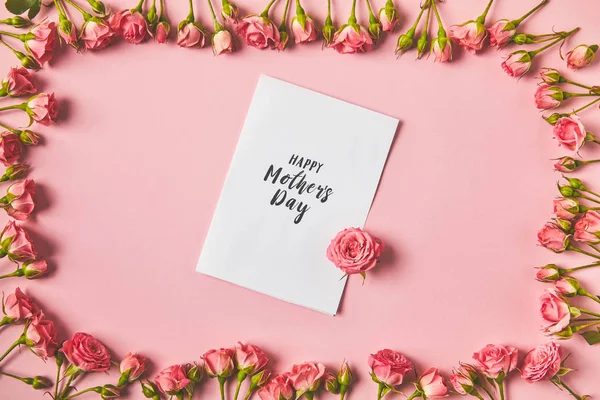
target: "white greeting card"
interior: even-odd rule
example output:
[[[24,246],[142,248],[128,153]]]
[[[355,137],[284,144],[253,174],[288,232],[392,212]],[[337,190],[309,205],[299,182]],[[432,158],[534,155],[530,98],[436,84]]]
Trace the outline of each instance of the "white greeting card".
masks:
[[[336,314],[345,284],[343,273],[326,258],[326,250],[335,233],[347,227],[362,227],[366,221],[399,120],[263,75],[259,80],[197,267],[197,271],[273,297],[332,315]]]

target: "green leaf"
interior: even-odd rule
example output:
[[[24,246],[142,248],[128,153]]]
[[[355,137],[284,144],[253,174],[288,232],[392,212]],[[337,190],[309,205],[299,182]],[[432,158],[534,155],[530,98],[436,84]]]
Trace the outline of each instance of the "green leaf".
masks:
[[[41,8],[41,1],[37,1],[29,10],[28,14],[28,18],[31,20],[32,20],[36,17],[39,12]]]
[[[5,6],[7,10],[13,14],[18,15],[22,14],[33,6],[40,1],[37,0],[6,0]]]
[[[581,334],[589,345],[592,345],[600,343],[600,331],[590,330],[592,331],[586,331],[582,333]]]

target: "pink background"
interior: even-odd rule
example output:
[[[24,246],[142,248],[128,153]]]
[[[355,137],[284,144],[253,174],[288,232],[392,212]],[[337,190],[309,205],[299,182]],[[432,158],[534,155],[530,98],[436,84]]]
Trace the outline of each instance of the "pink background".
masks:
[[[209,49],[183,50],[172,43],[162,46],[151,43],[135,46],[120,42],[105,51],[78,55],[68,49],[35,78],[45,91],[54,91],[61,102],[61,122],[52,128],[35,127],[45,137],[45,144],[28,152],[33,177],[39,185],[39,212],[27,224],[42,254],[48,257],[54,270],[49,278],[37,281],[1,280],[0,289],[9,293],[18,285],[38,300],[59,326],[62,340],[79,330],[97,335],[117,357],[132,349],[152,357],[151,376],[166,365],[197,360],[205,350],[246,340],[264,347],[273,357],[272,367],[281,372],[293,363],[308,360],[321,361],[334,370],[346,358],[359,378],[349,399],[375,399],[376,389],[367,374],[367,355],[385,346],[405,352],[421,370],[436,365],[447,374],[459,360],[469,361],[472,352],[489,343],[514,344],[524,352],[547,339],[539,331],[538,298],[545,286],[533,280],[533,267],[550,262],[578,265],[586,259],[557,256],[536,246],[535,232],[549,218],[558,175],[552,172],[550,158],[565,154],[552,139],[552,132],[531,103],[535,85],[533,74],[520,81],[509,79],[499,66],[504,51],[487,50],[477,57],[457,51],[454,63],[439,66],[431,60],[414,61],[414,51],[397,60],[393,52],[398,33],[386,38],[372,55],[342,56],[315,44],[293,47],[281,54],[245,48],[231,56],[214,57]],[[366,227],[389,244],[381,266],[370,275],[363,287],[360,278],[350,278],[338,317],[331,317],[298,307],[195,273],[196,264],[259,74],[263,73],[399,118],[401,123]],[[597,0],[555,1],[522,27],[533,34],[582,26],[583,30],[565,47],[600,40]],[[580,392],[599,396],[600,347],[590,347],[578,336],[563,346],[574,354],[568,364],[578,370],[565,380]],[[515,375],[508,382],[510,400],[569,398],[549,383],[526,384]],[[14,373],[54,376],[54,362],[42,363],[25,349],[8,358],[2,367]],[[476,17],[484,7],[485,0],[446,1],[439,7],[447,25]],[[537,1],[498,1],[488,20],[519,17]],[[42,396],[16,381],[0,377],[1,399],[36,399]],[[416,17],[419,0],[399,1],[404,32]],[[555,48],[535,61],[535,70],[547,65],[566,69]],[[576,275],[591,290],[600,291],[599,270]],[[167,4],[173,26],[187,14],[185,2]],[[339,25],[348,17],[350,2],[334,1],[335,22]],[[599,64],[569,76],[593,85]],[[115,371],[108,377],[98,374],[79,383],[79,389],[117,379]],[[591,110],[583,115],[589,131],[600,132],[599,112]],[[324,1],[304,0],[305,10],[323,19]],[[0,333],[0,348],[5,349],[20,333],[12,327]],[[217,383],[202,384],[197,398],[217,398]],[[210,21],[206,2],[196,2],[197,15],[207,27]],[[240,4],[245,12],[262,10],[264,1],[246,0]],[[3,71],[16,62],[4,49],[0,54]],[[143,399],[137,385],[126,398]],[[587,147],[583,158],[600,158]],[[359,4],[360,19],[366,20],[365,5]],[[134,2],[120,2],[113,8],[132,7]],[[278,21],[284,4],[277,4],[275,14]],[[3,259],[3,272],[12,270],[8,261]],[[590,166],[587,177],[598,172]]]

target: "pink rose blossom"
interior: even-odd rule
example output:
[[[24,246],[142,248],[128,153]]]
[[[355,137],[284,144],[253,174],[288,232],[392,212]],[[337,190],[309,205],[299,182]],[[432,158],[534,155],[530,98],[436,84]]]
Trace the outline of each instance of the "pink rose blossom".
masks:
[[[564,277],[555,281],[555,289],[561,294],[566,297],[572,297],[577,296],[580,288],[579,282],[574,279],[569,277],[565,278]]]
[[[25,41],[25,46],[39,64],[43,66],[44,64],[52,59],[57,44],[56,41],[57,38],[56,33],[56,26],[54,22],[44,19],[43,21],[31,28],[27,36],[31,38]]]
[[[462,395],[466,395],[474,389],[475,384],[472,379],[468,369],[462,364],[450,377],[450,382],[457,394]]]
[[[204,32],[199,25],[193,22],[191,22],[182,26],[179,30],[177,36],[177,45],[184,48],[200,47],[204,47],[206,40],[206,36]]]
[[[48,94],[42,93],[29,99],[27,106],[27,111],[33,120],[43,125],[48,126],[57,120],[58,112],[58,106],[53,93]]]
[[[114,34],[109,25],[101,19],[93,18],[83,24],[80,37],[86,49],[93,50],[99,50],[107,47],[112,41]]]
[[[380,9],[379,14],[379,20],[381,24],[383,32],[392,32],[399,21],[397,9],[394,7],[392,2],[392,7],[387,6]]]
[[[269,360],[265,353],[257,346],[240,342],[238,342],[235,347],[235,355],[234,362],[237,370],[246,374],[253,374],[265,368]]]
[[[210,377],[228,377],[232,375],[235,369],[234,362],[235,350],[228,348],[223,348],[219,349],[213,349],[206,352],[202,357],[205,363],[205,368]]]
[[[487,32],[485,28],[481,23],[474,21],[470,21],[461,25],[455,25],[450,28],[449,35],[450,38],[455,41],[464,49],[472,53],[474,53],[482,49],[484,43],[487,36]]]
[[[292,400],[296,398],[294,392],[291,381],[289,377],[285,375],[277,375],[266,385],[258,391],[258,395],[261,400]]]
[[[159,390],[166,395],[177,395],[182,392],[191,381],[191,380],[187,378],[187,373],[186,368],[182,365],[173,365],[159,372],[155,379],[155,383]]]
[[[535,93],[535,99],[536,107],[541,110],[547,110],[559,107],[564,99],[564,93],[559,87],[543,84],[538,87]]]
[[[215,55],[219,55],[227,53],[233,53],[234,49],[233,39],[231,34],[228,30],[224,29],[212,35],[212,42],[213,52]]]
[[[30,94],[35,94],[37,90],[31,79],[31,75],[27,69],[22,67],[12,67],[6,76],[2,80],[0,84],[0,96],[7,95],[13,97],[18,97]]]
[[[530,70],[532,63],[532,59],[529,53],[523,50],[519,50],[514,52],[507,55],[501,65],[503,69],[509,76],[519,78],[523,76]]]
[[[566,59],[568,68],[575,70],[582,68],[591,64],[594,60],[595,54],[598,49],[598,45],[588,46],[583,44],[574,48],[574,49],[567,53]]]
[[[46,261],[42,259],[27,261],[22,264],[23,275],[28,279],[36,279],[41,277],[48,272],[48,266]]]
[[[22,292],[20,288],[16,288],[14,292],[6,296],[4,300],[3,309],[6,316],[10,323],[23,323],[33,318],[37,318],[41,315],[41,310],[32,298]]]
[[[552,223],[548,223],[537,233],[539,244],[546,248],[555,252],[561,252],[565,251],[569,243],[568,236],[558,227]]]
[[[293,386],[297,393],[314,392],[317,390],[325,373],[325,368],[323,364],[319,363],[315,363],[305,362],[305,363],[293,365],[291,370],[286,374],[291,380]]]
[[[346,274],[350,275],[359,273],[364,274],[371,269],[375,267],[383,249],[383,245],[379,239],[358,228],[348,228],[338,233],[331,242],[327,250],[327,258]]]
[[[418,386],[422,394],[424,399],[433,399],[446,397],[448,394],[448,389],[444,383],[443,378],[439,372],[437,368],[429,368],[419,377]]]
[[[251,15],[241,19],[235,28],[237,35],[239,35],[246,44],[257,49],[277,49],[280,45],[281,38],[279,30],[269,18],[256,15]]]
[[[539,77],[542,82],[547,84],[550,85],[554,85],[563,82],[563,79],[559,71],[555,69],[551,68],[543,68],[541,72],[540,73]]]
[[[155,33],[154,37],[156,41],[157,42],[162,44],[166,43],[170,32],[170,26],[167,21],[162,21],[157,24]]]
[[[445,63],[452,60],[452,46],[451,41],[445,38],[436,38],[432,43],[431,48],[431,52],[434,56],[434,61],[442,63]]]
[[[79,44],[78,33],[76,28],[70,20],[66,20],[61,21],[58,29],[58,33],[60,37],[67,45],[72,47],[77,50],[79,50]]]
[[[9,216],[10,216],[17,220],[24,220],[28,219],[34,209],[35,205],[34,199],[35,195],[35,184],[33,180],[29,179],[18,181],[9,186],[7,190],[7,195],[0,200],[0,204],[5,204],[3,205]]]
[[[304,25],[302,24],[302,20],[298,17],[293,18],[291,27],[294,38],[296,44],[305,43],[315,41],[318,37],[318,31],[313,20],[310,16],[303,15],[302,17],[304,20]]]
[[[540,312],[544,323],[543,326],[543,330],[548,334],[558,333],[569,326],[571,317],[570,312],[570,306],[556,290],[551,289],[547,289],[545,293],[540,298]]]
[[[368,32],[362,25],[345,25],[335,32],[332,42],[330,46],[332,48],[341,54],[353,54],[361,52],[366,52],[371,50],[373,46],[373,41]]]
[[[224,21],[235,25],[236,24],[238,23],[239,13],[238,7],[234,4],[227,0],[227,1],[223,2],[222,5],[223,4],[221,12],[222,18],[223,16]]]
[[[473,354],[473,358],[476,362],[476,366],[481,373],[490,378],[495,379],[500,373],[504,373],[505,376],[517,367],[518,357],[518,350],[514,347],[510,346],[496,345],[489,344],[479,351]]]
[[[67,360],[76,367],[85,372],[101,372],[108,371],[110,367],[110,355],[104,345],[98,340],[91,335],[84,333],[78,332],[70,339],[64,342],[60,351],[64,354]]]
[[[554,126],[554,135],[560,146],[564,147],[568,150],[576,152],[584,145],[586,137],[586,129],[577,115],[570,115],[572,116],[561,117]]]
[[[573,236],[575,240],[587,243],[593,244],[600,243],[600,213],[594,210],[591,210],[584,213],[582,218],[577,221],[575,225],[575,232]]]
[[[572,157],[565,156],[558,159],[554,166],[555,171],[568,173],[573,171],[582,164],[578,161],[572,158]]]
[[[521,377],[530,383],[537,382],[543,380],[549,380],[557,374],[561,367],[562,358],[560,346],[554,342],[550,342],[539,346],[529,352],[526,356],[521,369]]]
[[[488,30],[490,37],[490,45],[500,48],[504,46],[509,43],[516,33],[516,28],[513,23],[506,19],[502,19],[495,22]]]
[[[139,354],[130,352],[125,355],[120,364],[119,367],[120,372],[122,375],[127,373],[127,381],[132,382],[136,380],[145,372],[147,360],[144,356]]]
[[[127,41],[132,44],[139,44],[148,36],[148,25],[146,20],[142,14],[138,11],[124,10],[110,18],[114,18],[110,23],[112,31],[119,34]]]
[[[566,220],[572,220],[578,215],[579,211],[579,204],[576,200],[569,198],[561,198],[553,200],[553,211],[557,217]]]
[[[383,349],[369,356],[368,364],[371,369],[371,375],[376,382],[384,384],[389,387],[394,387],[402,384],[404,378],[413,368],[412,363],[403,355],[393,350],[387,349]]]
[[[46,360],[50,357],[54,356],[57,346],[57,332],[53,322],[45,319],[43,313],[40,313],[37,317],[33,318],[25,330],[25,343],[31,350],[35,354],[43,360]]]
[[[556,265],[552,264],[547,265],[539,268],[536,274],[536,280],[543,282],[552,282],[560,278],[561,274],[560,269]]]
[[[14,262],[23,262],[37,259],[36,252],[27,232],[21,227],[17,225],[12,221],[9,221],[3,230],[0,234],[0,243],[1,247],[0,252],[0,256],[3,257],[7,255],[10,260]]]
[[[19,160],[21,156],[22,152],[22,148],[20,140],[18,136],[14,133],[8,131],[0,133],[0,161],[4,166],[9,167],[16,164]]]

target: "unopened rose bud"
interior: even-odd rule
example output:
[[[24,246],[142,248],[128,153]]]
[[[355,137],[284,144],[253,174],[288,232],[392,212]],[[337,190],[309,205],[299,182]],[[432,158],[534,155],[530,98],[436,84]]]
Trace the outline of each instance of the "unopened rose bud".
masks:
[[[567,115],[563,114],[557,113],[554,113],[547,117],[542,117],[551,125],[556,125],[558,121],[559,120]]]
[[[49,379],[41,376],[35,376],[31,384],[32,388],[36,390],[46,389],[51,387],[53,386],[53,382]]]
[[[103,386],[102,386],[98,392],[103,400],[110,399],[112,399],[120,397],[121,393],[120,394],[120,389],[115,386],[115,385],[108,384]]]
[[[155,384],[149,381],[146,380],[140,381],[140,383],[142,388],[142,392],[145,397],[151,399],[156,400],[160,399],[160,397],[158,389]]]
[[[30,261],[23,263],[22,268],[24,275],[27,279],[33,279],[40,278],[48,272],[48,266],[46,261],[42,259],[38,260]]]
[[[581,180],[576,178],[564,177],[569,183],[570,186],[575,189],[580,190],[587,190],[587,189]]]
[[[369,22],[370,22],[368,29],[370,35],[374,40],[378,40],[381,38],[382,30],[382,26],[380,22],[374,17],[372,17]]]
[[[340,386],[335,376],[329,373],[327,373],[324,377],[324,386],[326,390],[332,394],[339,394],[340,392]]]
[[[428,39],[426,33],[419,38],[419,39],[417,43],[417,58],[419,58],[420,59],[426,50],[429,43],[428,44]]]
[[[23,144],[28,145],[37,145],[39,142],[39,135],[38,135],[33,132],[29,130],[24,130],[19,133],[19,138]]]
[[[559,267],[554,264],[549,264],[538,268],[536,275],[536,280],[544,282],[553,282],[557,280],[562,276],[563,272]]]
[[[555,218],[556,225],[562,229],[563,231],[567,233],[571,231],[572,227],[572,223],[571,221],[560,218]]]
[[[228,1],[226,1],[223,5],[221,13],[225,21],[230,22],[236,23],[238,20],[239,16],[239,12],[237,6],[233,4]]]
[[[558,184],[557,186],[558,186],[559,191],[563,196],[568,198],[573,197],[580,197],[580,194],[570,186],[562,186]]]
[[[411,29],[407,34],[402,34],[398,39],[397,46],[395,52],[398,56],[409,50],[413,47],[414,43],[413,36],[414,38],[414,33]]]
[[[27,69],[38,70],[41,68],[40,64],[31,56],[29,56],[19,52],[17,52],[17,56],[20,60],[23,67]]]
[[[567,173],[575,171],[579,167],[585,163],[568,156],[558,158],[554,166],[555,171]]]
[[[102,1],[92,0],[88,0],[88,2],[92,8],[93,12],[97,14],[102,16],[106,15],[106,8]]]
[[[280,41],[278,47],[277,45],[277,50],[282,51],[284,51],[287,47],[289,39],[289,36],[287,32],[283,29],[284,30],[280,30]]]
[[[22,28],[27,27],[31,25],[31,21],[20,16],[14,16],[14,17],[6,19],[0,22],[3,22],[16,28]]]
[[[155,35],[154,35],[156,42],[163,44],[166,43],[170,32],[170,26],[168,22],[166,21],[160,21],[157,25],[155,31]]]
[[[395,27],[398,22],[398,12],[394,5],[393,0],[387,0],[385,7],[380,9],[379,14],[379,19],[381,23],[383,31],[388,32],[393,31]]]
[[[196,383],[201,381],[204,376],[204,367],[194,363],[189,369],[187,374],[187,378]]]
[[[323,41],[324,46],[329,46],[331,43],[333,39],[336,29],[332,24],[330,20],[328,20],[322,30]]]
[[[564,78],[563,78],[558,70],[551,68],[544,68],[540,73],[540,79],[545,83],[549,85],[554,85],[559,83],[564,82]]]
[[[6,168],[5,173],[0,178],[0,182],[4,182],[17,179],[24,175],[28,170],[28,167],[24,164],[17,164]]]
[[[599,47],[598,45],[594,45],[590,46],[586,45],[579,45],[571,51],[567,53],[566,57],[567,63],[568,68],[575,70],[590,65],[593,61],[596,53]]]
[[[573,335],[573,331],[571,327],[569,326],[566,327],[566,328],[559,332],[553,334],[552,336],[560,340],[564,340],[571,339]]]
[[[519,45],[523,45],[528,43],[531,41],[530,40],[527,34],[521,33],[514,35],[512,39],[512,40],[515,44]]]
[[[563,296],[568,297],[573,297],[577,296],[580,289],[580,284],[576,279],[569,277],[565,277],[560,279],[555,282],[555,287]]]
[[[340,385],[347,386],[351,385],[353,381],[353,378],[351,370],[348,363],[344,362],[339,370],[337,378]]]
[[[250,391],[252,392],[262,387],[268,382],[271,375],[267,370],[264,369],[259,372],[251,376]]]

